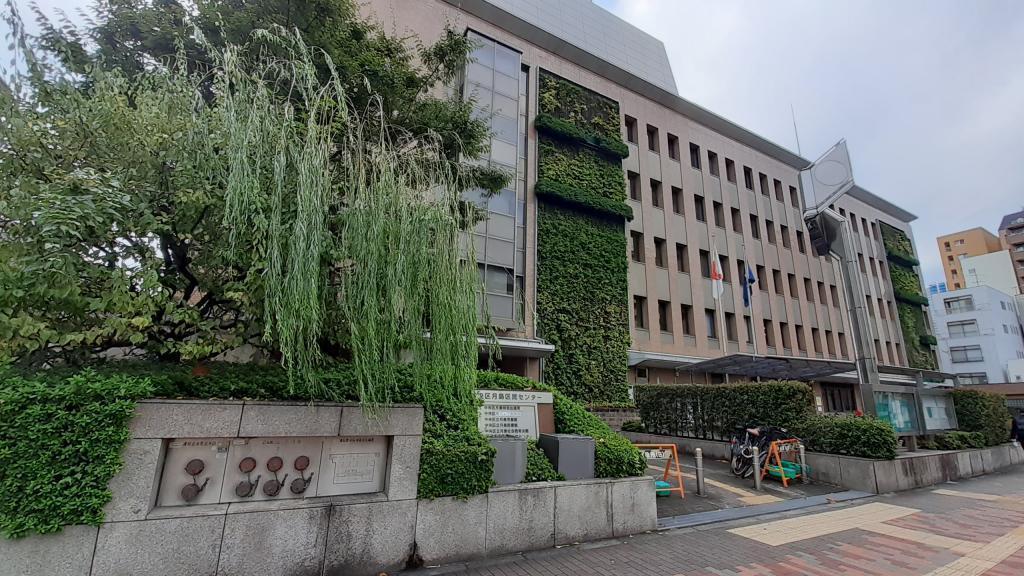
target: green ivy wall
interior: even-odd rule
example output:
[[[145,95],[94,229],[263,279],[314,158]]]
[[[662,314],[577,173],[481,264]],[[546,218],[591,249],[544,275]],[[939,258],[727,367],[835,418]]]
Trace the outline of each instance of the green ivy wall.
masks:
[[[883,222],[879,222],[895,297],[897,301],[897,309],[909,365],[916,368],[935,370],[937,366],[936,359],[931,347],[934,338],[928,333],[923,306],[927,306],[929,300],[922,294],[920,278],[914,267],[919,263],[914,255],[911,241],[904,232]]]
[[[539,334],[556,347],[545,367],[545,381],[572,398],[592,403],[627,400],[627,364],[630,339],[628,320],[628,266],[624,222],[632,214],[626,203],[625,177],[620,161],[627,149],[621,139],[618,103],[541,69],[539,81],[538,142],[538,218],[537,312]]]

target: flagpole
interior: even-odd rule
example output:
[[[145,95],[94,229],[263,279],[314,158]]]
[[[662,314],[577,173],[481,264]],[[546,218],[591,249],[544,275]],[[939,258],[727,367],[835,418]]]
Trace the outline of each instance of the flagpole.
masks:
[[[750,302],[750,316],[751,326],[750,335],[752,340],[753,352],[754,356],[758,356],[758,351],[756,333],[756,329],[754,325],[755,317],[755,310],[754,306],[755,298],[752,287],[749,283],[747,277],[748,271],[753,273],[753,268],[750,264],[749,255],[744,242],[741,246],[743,250],[745,265],[744,276],[743,281],[749,296]]]
[[[727,333],[725,329],[724,312],[722,309],[723,305],[723,301],[722,294],[714,287],[714,279],[712,288],[713,296],[716,296],[716,312],[718,316],[720,333],[719,339],[723,356],[727,355]],[[713,258],[713,265],[718,267],[719,273],[723,279],[718,282],[724,282],[724,271],[721,264],[720,254],[717,248],[717,238],[715,234],[712,234],[712,241],[714,245]]]

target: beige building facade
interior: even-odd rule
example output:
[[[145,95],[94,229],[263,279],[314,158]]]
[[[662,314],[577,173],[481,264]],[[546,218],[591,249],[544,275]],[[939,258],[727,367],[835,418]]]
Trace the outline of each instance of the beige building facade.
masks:
[[[968,284],[961,261],[962,258],[984,255],[1003,250],[999,238],[983,228],[977,227],[937,237],[936,240],[948,289],[955,290],[965,288]]]
[[[1024,210],[1009,214],[1003,217],[999,229],[999,238],[1003,248],[1009,251],[1012,262],[1014,274],[1017,280],[1019,290],[1024,294]]]
[[[518,173],[523,188],[517,192],[522,262],[508,273],[523,280],[506,283],[510,294],[522,306],[522,317],[500,331],[503,369],[542,380],[545,355],[551,352],[543,337],[543,319],[536,316],[537,199],[532,188],[536,181],[537,134],[531,125],[537,109],[537,77],[541,68],[618,102],[629,155],[623,162],[632,217],[623,230],[628,247],[630,320],[629,383],[720,382],[731,378],[727,371],[693,369],[698,363],[739,353],[827,361],[852,360],[856,354],[839,266],[832,260],[814,255],[804,221],[798,172],[811,162],[678,96],[664,81],[672,71],[637,74],[594,53],[601,50],[582,48],[581,31],[622,25],[633,31],[606,30],[606,42],[652,46],[647,36],[585,0],[573,0],[544,9],[545,4],[531,0],[421,0],[373,0],[363,9],[391,33],[412,33],[428,41],[439,37],[446,25],[485,38],[518,55],[521,77],[519,110],[521,114]],[[847,218],[856,243],[865,293],[853,295],[868,306],[875,355],[881,365],[908,366],[879,224],[885,222],[912,237],[912,214],[857,186],[833,208]],[[855,378],[848,372],[819,379],[815,387],[842,386],[841,393],[826,392],[825,409],[852,410]],[[709,259],[718,252],[726,289],[720,301],[713,300]],[[741,279],[748,264],[756,276],[751,307],[744,307]]]

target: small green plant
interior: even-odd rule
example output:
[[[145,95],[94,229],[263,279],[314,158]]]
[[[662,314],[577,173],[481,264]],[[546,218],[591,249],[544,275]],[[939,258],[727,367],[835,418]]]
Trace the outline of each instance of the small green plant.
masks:
[[[898,444],[896,435],[890,423],[877,418],[865,416],[836,416],[814,415],[807,418],[794,429],[795,434],[800,437],[809,450],[820,452],[876,459],[895,459]]]
[[[624,421],[621,428],[623,432],[632,432],[641,433],[646,432],[642,421],[638,419]]]
[[[983,437],[985,445],[992,446],[1009,441],[1010,415],[1006,405],[1005,397],[995,393],[977,390],[954,390],[952,393],[958,425],[961,431],[980,433]]]
[[[564,476],[556,470],[544,452],[539,447],[536,441],[532,439],[528,441],[527,452],[527,462],[525,482],[558,481],[565,480]]]
[[[979,432],[951,431],[935,437],[935,448],[942,450],[962,450],[970,448],[985,448],[985,435]]]

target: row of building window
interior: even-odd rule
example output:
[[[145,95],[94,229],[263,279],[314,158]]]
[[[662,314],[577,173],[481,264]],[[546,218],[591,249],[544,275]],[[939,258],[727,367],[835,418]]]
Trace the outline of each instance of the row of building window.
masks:
[[[721,166],[718,153],[708,149],[706,153],[706,166],[710,175],[717,178],[721,178]],[[661,148],[659,132],[658,128],[648,124],[646,129],[648,150],[660,154]],[[702,170],[705,165],[700,145],[690,142],[689,146],[690,164],[693,169]],[[625,115],[626,138],[629,142],[638,145],[638,123],[635,118]],[[667,133],[667,148],[670,159],[680,161],[679,139],[675,134]],[[726,179],[733,184],[737,184],[737,175],[735,162],[726,156],[724,163]],[[787,201],[783,183],[777,179],[772,179],[775,199],[780,202]],[[748,190],[754,191],[754,181],[753,170],[747,166],[742,166],[744,185]],[[771,196],[768,176],[759,172],[758,177],[761,193],[767,197]],[[799,192],[795,186],[788,186],[789,203],[796,208],[800,208]]]

